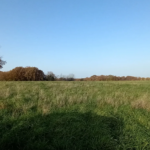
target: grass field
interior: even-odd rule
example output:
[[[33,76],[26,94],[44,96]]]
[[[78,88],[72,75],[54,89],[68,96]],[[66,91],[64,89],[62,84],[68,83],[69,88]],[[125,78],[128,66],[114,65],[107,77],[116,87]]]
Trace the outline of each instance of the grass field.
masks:
[[[49,81],[41,82],[19,82],[0,82],[0,150],[41,150],[131,150],[143,150],[147,149],[150,150],[150,81],[136,81],[96,82],[76,82],[78,81],[70,82],[47,82]]]

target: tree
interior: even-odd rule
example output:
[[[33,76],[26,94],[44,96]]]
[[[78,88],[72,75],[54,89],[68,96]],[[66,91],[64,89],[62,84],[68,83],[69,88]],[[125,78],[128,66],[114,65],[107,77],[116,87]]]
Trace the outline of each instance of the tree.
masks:
[[[33,67],[27,67],[25,68],[21,67],[17,67],[7,72],[0,72],[0,80],[11,81],[40,81],[44,80],[44,75],[43,71],[38,69],[39,68]]]
[[[71,74],[67,76],[66,79],[68,81],[74,81],[74,74]]]
[[[6,64],[6,61],[3,61],[0,56],[0,69],[4,67],[2,66]]]
[[[51,81],[55,81],[56,79],[56,77],[54,73],[50,71],[51,72],[48,72],[46,76],[46,80]]]
[[[44,80],[44,75],[43,71],[38,69],[39,68],[33,67],[28,67],[24,68],[25,70],[25,72],[24,77],[25,77],[27,81],[40,81]]]

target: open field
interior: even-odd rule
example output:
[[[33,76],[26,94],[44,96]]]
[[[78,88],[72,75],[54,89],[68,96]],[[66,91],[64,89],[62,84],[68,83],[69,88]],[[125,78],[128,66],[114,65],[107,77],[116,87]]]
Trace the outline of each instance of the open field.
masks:
[[[132,149],[137,150],[150,149],[150,81],[131,81],[97,82],[99,81],[91,82],[76,82],[78,81],[70,82],[50,82],[46,81],[36,82],[4,82],[0,82],[0,150],[15,150],[19,149],[26,150],[40,150],[38,149],[47,150],[100,150],[98,149],[107,150],[123,150]]]

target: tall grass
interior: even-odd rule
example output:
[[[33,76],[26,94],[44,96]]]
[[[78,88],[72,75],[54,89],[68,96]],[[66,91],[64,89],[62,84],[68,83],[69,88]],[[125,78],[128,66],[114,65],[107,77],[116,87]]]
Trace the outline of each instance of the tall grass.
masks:
[[[25,149],[23,150],[32,149],[41,149],[45,150],[48,149],[53,150],[58,149],[71,150],[78,150],[83,149],[87,150],[96,149],[112,150],[133,149],[150,149],[150,81],[128,81],[100,82],[96,81],[82,82],[41,82],[43,81],[35,82],[15,82],[0,82],[0,149]]]

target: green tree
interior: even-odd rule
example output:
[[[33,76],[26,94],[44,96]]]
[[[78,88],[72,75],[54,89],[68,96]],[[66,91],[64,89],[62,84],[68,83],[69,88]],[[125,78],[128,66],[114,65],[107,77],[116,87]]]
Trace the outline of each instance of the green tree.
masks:
[[[1,57],[0,58],[0,69],[4,67],[2,66],[6,64],[6,61],[3,61]]]
[[[46,76],[46,80],[51,81],[55,81],[56,79],[56,77],[54,73],[50,71],[51,72],[48,72]]]

